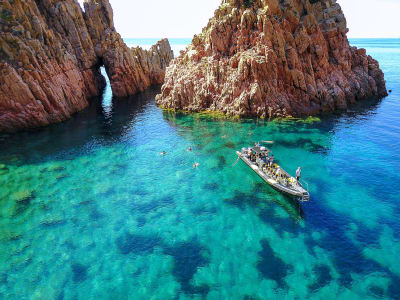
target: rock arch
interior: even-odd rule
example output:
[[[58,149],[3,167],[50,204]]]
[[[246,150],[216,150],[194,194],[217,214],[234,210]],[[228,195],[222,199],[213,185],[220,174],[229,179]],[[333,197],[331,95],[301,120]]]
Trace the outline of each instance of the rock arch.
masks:
[[[162,40],[147,51],[140,48],[129,49],[115,29],[111,5],[108,0],[85,0],[83,10],[76,0],[8,0],[0,2],[0,131],[15,131],[21,129],[43,126],[68,119],[74,113],[87,107],[89,98],[100,95],[106,82],[100,72],[100,66],[104,65],[110,80],[114,96],[119,97],[129,96],[145,89],[153,84],[161,84],[164,78],[166,65],[174,58],[168,40]]]

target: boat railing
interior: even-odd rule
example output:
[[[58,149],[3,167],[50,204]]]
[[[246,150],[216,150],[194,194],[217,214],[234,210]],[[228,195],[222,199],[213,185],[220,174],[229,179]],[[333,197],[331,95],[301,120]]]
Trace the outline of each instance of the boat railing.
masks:
[[[308,182],[307,182],[303,180],[303,183],[305,183],[307,187],[307,191],[309,194],[309,186]]]
[[[309,189],[309,185],[308,182],[307,182],[303,180],[300,181],[300,182],[304,189],[304,184],[307,188],[307,195],[303,195],[303,201],[309,201],[310,197]]]

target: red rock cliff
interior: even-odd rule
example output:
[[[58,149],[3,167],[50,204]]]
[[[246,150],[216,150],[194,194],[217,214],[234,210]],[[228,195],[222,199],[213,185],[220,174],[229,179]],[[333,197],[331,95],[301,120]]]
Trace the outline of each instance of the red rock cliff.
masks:
[[[347,30],[346,20],[338,3],[334,0],[224,0],[209,23],[180,56],[172,62],[168,68],[161,94],[157,96],[157,103],[162,107],[192,111],[215,110],[224,112],[231,115],[273,117],[286,115],[299,116],[312,115],[346,108],[349,104],[368,97],[383,97],[387,95],[383,72],[379,69],[379,64],[362,49],[351,47],[346,36]]]
[[[165,67],[173,57],[168,41],[163,39],[149,51],[128,48],[114,28],[112,8],[107,0],[86,0],[84,13],[76,0],[0,0],[0,131],[11,131],[42,126],[65,120],[88,105],[88,98],[101,94],[105,82],[99,71],[99,66],[104,65],[110,78],[114,96],[129,96],[154,84],[162,83],[165,73]]]

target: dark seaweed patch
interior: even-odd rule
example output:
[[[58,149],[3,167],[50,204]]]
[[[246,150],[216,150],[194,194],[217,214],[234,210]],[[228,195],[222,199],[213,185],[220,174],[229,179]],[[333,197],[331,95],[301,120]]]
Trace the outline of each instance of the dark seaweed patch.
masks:
[[[155,247],[161,244],[161,239],[156,236],[137,235],[135,234],[125,233],[116,239],[116,244],[121,253],[125,255],[132,253],[136,254],[141,255],[153,252]]]
[[[315,291],[327,285],[331,282],[332,278],[329,266],[325,265],[318,265],[313,268],[313,272],[317,275],[317,279],[314,283],[309,285],[309,287],[311,291]]]
[[[246,300],[257,300],[257,298],[247,295],[246,296],[245,295],[243,299]]]
[[[235,149],[236,146],[235,145],[233,142],[228,142],[224,144],[224,147],[232,149]]]
[[[163,207],[173,206],[174,202],[174,197],[170,195],[168,195],[162,197],[158,199],[151,199],[150,201],[137,203],[135,202],[132,203],[132,209],[138,211],[142,213],[146,213],[157,210]]]
[[[197,241],[192,241],[188,242],[181,243],[175,246],[165,248],[164,252],[174,258],[174,263],[173,274],[175,278],[179,281],[181,285],[181,289],[186,293],[191,294],[199,294],[206,295],[209,290],[209,286],[205,285],[198,287],[192,285],[191,281],[198,268],[207,265],[209,262],[207,258],[203,256],[204,249]]]
[[[146,213],[150,212],[159,208],[159,204],[157,201],[153,200],[153,201],[141,203],[135,203],[133,209],[138,211],[142,213]]]
[[[391,283],[389,286],[388,292],[390,297],[390,298],[395,299],[400,299],[400,277],[396,276],[397,275],[392,275],[391,278]]]
[[[206,190],[213,191],[217,190],[219,186],[218,183],[214,182],[210,183],[207,183],[203,185],[203,189]]]
[[[63,300],[64,298],[64,291],[59,291],[61,292],[57,295],[56,300]]]
[[[297,234],[301,231],[301,227],[296,223],[296,219],[295,219],[288,217],[277,217],[275,213],[275,210],[270,207],[265,208],[261,209],[258,215],[262,222],[263,222],[268,225],[273,227],[275,231],[279,234],[281,238],[283,237],[285,232],[288,232],[293,234]]]
[[[214,207],[207,207],[203,205],[201,206],[195,207],[192,211],[194,215],[201,215],[206,214],[210,215],[211,214],[215,214],[217,212],[217,208],[213,206]]]
[[[0,276],[0,283],[3,284],[7,284],[8,282],[8,277],[7,273],[2,273]]]
[[[239,192],[236,191],[234,196],[232,198],[224,199],[224,202],[229,203],[227,204],[233,205],[237,207],[242,210],[244,210],[247,206],[256,207],[258,204],[260,200],[257,196],[253,196],[245,193]]]
[[[161,197],[158,201],[159,205],[159,206],[166,207],[164,206],[169,206],[174,203],[174,197],[170,195],[169,195]]]
[[[226,164],[226,160],[224,156],[218,156],[218,169],[222,169]]]
[[[140,189],[136,189],[135,192],[131,193],[134,195],[141,196],[143,197],[148,195],[149,194],[146,190]]]
[[[307,150],[313,153],[327,154],[330,149],[322,145],[313,142],[313,140],[308,138],[300,138],[295,141],[294,142],[282,140],[275,140],[276,144],[289,148],[295,149],[302,148]]]
[[[73,263],[72,262],[71,267],[73,274],[73,280],[75,283],[84,281],[87,277],[87,271],[88,267],[83,265],[79,263]]]
[[[347,287],[351,287],[352,279],[351,273],[364,274],[368,274],[377,271],[382,271],[382,267],[375,261],[364,257],[362,246],[357,245],[350,239],[346,233],[348,226],[351,222],[356,224],[359,230],[356,235],[357,239],[361,241],[368,241],[369,244],[376,242],[379,235],[379,231],[374,231],[369,229],[364,225],[348,217],[344,216],[324,207],[322,203],[324,203],[323,195],[328,193],[332,189],[331,185],[318,178],[313,178],[313,182],[317,185],[317,189],[320,193],[316,193],[319,201],[313,201],[313,205],[308,207],[310,214],[314,216],[306,221],[315,230],[320,230],[328,233],[320,239],[316,241],[309,237],[305,239],[306,244],[310,253],[314,254],[314,247],[318,246],[331,253],[334,266],[340,274],[339,283]]]
[[[101,219],[102,217],[103,219],[105,215],[102,212],[101,213],[97,207],[93,207],[90,211],[90,218],[95,221]]]
[[[39,224],[44,227],[54,227],[61,226],[66,224],[66,220],[65,219],[57,218],[53,218],[55,219],[50,219],[44,220]]]
[[[59,181],[60,181],[68,177],[70,175],[65,174],[61,174],[57,176],[56,175],[56,180]]]
[[[143,227],[146,223],[146,218],[143,216],[139,216],[137,220],[138,226],[139,227]]]
[[[35,193],[31,192],[33,193],[27,193],[27,195],[18,199],[15,202],[14,206],[14,210],[13,215],[16,216],[23,214],[29,207],[31,203],[32,200],[36,198]]]
[[[286,288],[286,283],[284,280],[290,270],[292,270],[292,266],[285,263],[283,260],[276,256],[273,250],[266,239],[262,239],[260,243],[261,243],[262,249],[259,253],[260,259],[257,264],[257,268],[261,275],[266,278],[271,279],[277,282],[277,283],[280,288]]]
[[[369,288],[369,292],[375,296],[381,298],[383,298],[384,294],[384,292],[383,288],[376,286],[372,286]]]

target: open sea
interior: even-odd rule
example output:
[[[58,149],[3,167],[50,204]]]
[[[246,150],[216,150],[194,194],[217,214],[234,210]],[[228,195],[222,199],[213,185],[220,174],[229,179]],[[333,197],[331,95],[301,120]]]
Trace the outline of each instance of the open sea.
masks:
[[[400,40],[357,39],[350,42],[354,45],[366,48],[368,53],[378,60],[384,70],[390,95],[381,101],[366,101],[339,114],[324,116],[320,122],[311,120],[278,122],[250,120],[235,121],[216,119],[199,115],[184,115],[165,112],[155,106],[154,98],[161,88],[155,87],[128,99],[113,100],[109,84],[102,98],[94,99],[89,107],[66,122],[30,132],[0,135],[0,299],[308,299],[400,299]],[[312,201],[300,205],[270,188],[242,162],[236,163],[235,151],[262,139],[276,141],[271,148],[280,164],[292,174],[300,164],[303,169],[303,179],[309,183]],[[173,50],[182,49],[190,40],[172,40]],[[150,40],[128,39],[128,44],[150,45]],[[192,153],[185,150],[190,146],[194,147]],[[199,163],[197,170],[192,167],[195,162]]]

